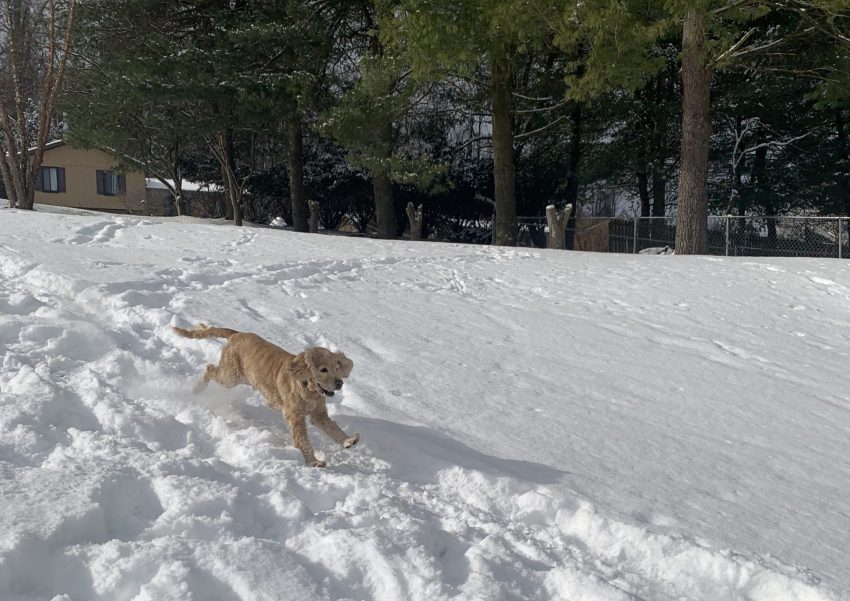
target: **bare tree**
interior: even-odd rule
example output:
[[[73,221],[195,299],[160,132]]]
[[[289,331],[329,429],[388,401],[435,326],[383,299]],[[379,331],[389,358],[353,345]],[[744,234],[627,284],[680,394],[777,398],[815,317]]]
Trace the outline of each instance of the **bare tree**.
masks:
[[[731,214],[740,196],[741,173],[739,167],[747,155],[756,154],[759,150],[766,149],[773,151],[778,151],[812,134],[815,130],[809,130],[799,135],[788,137],[772,139],[762,142],[758,138],[748,146],[748,138],[754,132],[761,129],[767,130],[759,117],[744,119],[739,117],[736,121],[727,115],[725,119],[734,137],[734,143],[730,160],[730,171],[732,180],[729,200],[726,207],[726,213]]]
[[[71,31],[77,0],[3,0],[0,4],[0,171],[11,206],[26,209],[33,209],[36,179],[39,173],[45,147],[51,132],[57,99],[61,88],[72,40]]]

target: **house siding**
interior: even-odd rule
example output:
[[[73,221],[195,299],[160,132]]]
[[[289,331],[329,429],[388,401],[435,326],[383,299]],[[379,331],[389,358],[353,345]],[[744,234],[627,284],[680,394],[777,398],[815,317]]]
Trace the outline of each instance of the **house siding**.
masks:
[[[65,192],[35,192],[35,202],[41,204],[126,213],[161,214],[162,207],[157,207],[159,211],[148,212],[145,199],[145,174],[141,171],[126,173],[126,188],[124,194],[109,196],[97,194],[97,178],[96,174],[98,170],[112,170],[115,163],[113,158],[107,153],[98,149],[76,149],[66,145],[45,149],[42,166],[63,167],[65,171]]]

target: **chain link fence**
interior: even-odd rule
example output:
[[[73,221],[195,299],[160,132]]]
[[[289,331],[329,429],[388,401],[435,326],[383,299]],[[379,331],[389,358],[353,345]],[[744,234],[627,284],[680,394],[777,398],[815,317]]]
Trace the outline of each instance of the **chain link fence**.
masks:
[[[710,255],[731,256],[766,256],[850,258],[850,217],[800,217],[710,216],[708,220],[708,251]],[[675,248],[675,217],[620,217],[614,218],[592,217],[580,217],[566,230],[567,240],[575,250],[622,253],[638,253],[648,249]],[[547,226],[545,217],[520,217],[519,222],[519,246],[545,248]]]

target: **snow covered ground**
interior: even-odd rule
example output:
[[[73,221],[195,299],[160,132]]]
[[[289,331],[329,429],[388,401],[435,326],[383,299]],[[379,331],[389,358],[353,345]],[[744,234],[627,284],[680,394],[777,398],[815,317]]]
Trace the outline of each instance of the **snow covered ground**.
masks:
[[[605,255],[441,244],[375,241],[196,222],[2,210],[0,216],[0,595],[2,601],[285,600],[307,599],[827,600],[842,600],[850,587],[850,265],[849,261]],[[260,333],[291,351],[318,344],[343,351],[356,362],[352,376],[329,409],[344,429],[362,434],[361,445],[345,451],[311,428],[311,439],[330,464],[325,470],[304,467],[280,417],[247,387],[190,392],[205,363],[216,359],[221,342],[177,339],[169,328],[201,321]]]

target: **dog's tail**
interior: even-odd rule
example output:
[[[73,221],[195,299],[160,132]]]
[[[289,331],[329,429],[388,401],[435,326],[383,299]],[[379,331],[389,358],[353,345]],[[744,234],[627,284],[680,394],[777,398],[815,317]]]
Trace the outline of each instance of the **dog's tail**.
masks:
[[[173,327],[174,332],[180,336],[193,339],[212,338],[227,338],[240,332],[235,330],[226,328],[211,327],[204,324],[200,324],[193,329],[186,329],[178,327]]]

